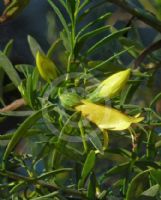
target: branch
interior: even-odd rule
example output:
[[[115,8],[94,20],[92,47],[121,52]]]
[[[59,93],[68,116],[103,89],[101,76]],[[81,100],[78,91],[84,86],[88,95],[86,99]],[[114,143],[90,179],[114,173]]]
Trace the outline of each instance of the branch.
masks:
[[[10,3],[11,3],[12,0],[3,0],[4,2],[5,7],[6,6]]]
[[[137,68],[140,64],[145,58],[146,56],[157,50],[161,48],[161,40],[158,40],[158,41],[152,44],[148,47],[144,49],[144,50],[135,61],[134,68]]]
[[[72,196],[70,195],[74,196],[79,197],[84,200],[87,199],[86,194],[85,192],[80,192],[76,190],[71,189],[61,188],[56,185],[47,183],[42,180],[37,180],[34,178],[27,177],[22,175],[20,175],[16,173],[8,171],[0,170],[0,174],[3,176],[5,176],[10,178],[14,180],[23,180],[29,183],[30,183],[41,186],[47,188],[51,191],[59,191],[65,195],[68,196]]]
[[[136,17],[140,20],[152,27],[158,31],[161,32],[161,22],[155,18],[150,15],[149,14],[138,11],[138,9],[134,8],[130,5],[124,0],[108,0],[108,2],[115,4],[125,10],[132,15]]]
[[[18,99],[13,102],[5,107],[1,109],[0,108],[0,112],[5,112],[17,110],[19,108],[26,105],[26,101],[25,103],[24,99],[20,98],[22,99]]]

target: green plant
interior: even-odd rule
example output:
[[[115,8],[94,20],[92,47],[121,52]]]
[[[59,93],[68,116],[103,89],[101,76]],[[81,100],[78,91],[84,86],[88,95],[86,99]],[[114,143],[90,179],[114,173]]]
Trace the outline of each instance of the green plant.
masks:
[[[87,199],[91,200],[98,199],[124,199],[129,200],[160,199],[161,178],[161,170],[160,153],[161,139],[158,133],[161,123],[161,117],[156,107],[157,103],[161,96],[161,92],[142,105],[134,101],[134,96],[139,96],[140,87],[146,88],[157,69],[159,62],[158,55],[152,54],[148,55],[148,62],[153,64],[153,69],[148,68],[146,64],[139,61],[136,65],[132,63],[127,71],[121,55],[131,55],[131,59],[137,61],[139,55],[143,56],[143,46],[132,38],[126,37],[129,32],[133,32],[134,28],[127,27],[119,30],[109,25],[101,25],[110,17],[112,13],[105,13],[98,18],[83,25],[84,20],[93,10],[106,3],[105,1],[93,3],[89,0],[80,1],[70,0],[60,0],[58,5],[54,1],[48,0],[63,27],[59,37],[46,52],[32,36],[28,36],[28,42],[35,61],[34,65],[22,64],[13,66],[8,57],[12,49],[13,41],[9,41],[4,50],[0,52],[0,84],[2,88],[4,75],[6,73],[12,82],[4,87],[4,91],[0,95],[1,104],[4,105],[4,92],[16,89],[21,94],[22,100],[0,110],[2,124],[8,116],[23,117],[23,122],[15,129],[0,136],[1,141],[6,141],[5,146],[1,146],[0,181],[1,199],[31,199],[35,200],[42,199]],[[96,60],[94,56],[102,49],[104,45],[110,46],[114,41],[119,47],[119,52],[112,52],[112,55],[102,60]],[[110,81],[114,82],[111,93],[100,95],[101,88],[108,82],[107,89]],[[56,59],[57,48],[61,49],[61,59]],[[62,8],[69,16],[67,22]],[[17,146],[21,144],[27,148],[23,150]],[[120,87],[116,82],[121,76]],[[125,1],[114,1],[114,3],[124,3]],[[21,105],[23,109],[16,111]],[[144,119],[137,114],[144,115]]]

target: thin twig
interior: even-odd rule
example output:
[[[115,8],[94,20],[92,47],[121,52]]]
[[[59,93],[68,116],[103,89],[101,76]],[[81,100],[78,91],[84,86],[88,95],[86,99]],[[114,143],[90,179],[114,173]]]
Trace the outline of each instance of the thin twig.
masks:
[[[130,5],[124,0],[108,0],[108,2],[112,3],[120,7],[125,10],[132,15],[136,17],[140,20],[152,27],[158,31],[161,32],[161,22],[152,16],[151,17],[149,13],[149,16],[146,11],[146,14],[142,12],[138,11],[139,10],[135,8]]]
[[[161,48],[161,40],[158,40],[158,41],[152,44],[146,48],[144,50],[135,61],[134,66],[134,68],[136,68],[140,65],[147,55],[149,55],[153,52]]]
[[[47,183],[42,180],[37,180],[34,178],[27,177],[22,175],[20,175],[16,173],[8,171],[0,170],[0,174],[3,176],[5,176],[10,178],[14,180],[23,180],[31,184],[31,183],[33,184],[42,186],[44,189],[44,187],[49,189],[51,191],[59,191],[65,195],[68,196],[72,196],[70,195],[74,196],[79,197],[85,200],[86,198],[87,200],[86,193],[84,192],[80,192],[76,190],[71,189],[61,188],[56,185]]]
[[[14,101],[10,104],[1,109],[0,108],[0,112],[5,112],[17,110],[19,108],[26,105],[26,103],[24,99],[22,98],[20,99],[18,99]]]

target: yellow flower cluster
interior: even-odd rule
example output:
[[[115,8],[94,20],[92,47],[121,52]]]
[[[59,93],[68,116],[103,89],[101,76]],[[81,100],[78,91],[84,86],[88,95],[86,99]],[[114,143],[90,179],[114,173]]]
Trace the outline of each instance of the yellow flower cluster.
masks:
[[[91,95],[89,95],[89,100],[85,100],[81,101],[83,105],[79,105],[75,107],[76,110],[81,112],[83,117],[84,116],[89,120],[94,123],[102,130],[108,130],[119,131],[127,129],[131,126],[131,124],[140,122],[144,119],[143,117],[139,117],[139,115],[133,117],[125,114],[113,108],[96,104],[89,101],[96,101],[94,100],[107,97],[109,98],[113,97],[119,93],[124,87],[129,79],[131,71],[131,69],[128,69],[123,71],[116,73],[109,77],[101,83]]]
[[[127,69],[123,71],[121,71],[112,75],[100,83],[98,87],[95,90],[95,91],[90,94],[89,95],[89,99],[80,101],[81,100],[76,99],[76,101],[70,101],[70,98],[74,100],[75,100],[75,96],[72,95],[74,94],[65,94],[60,96],[60,99],[63,105],[67,105],[70,107],[75,107],[75,111],[76,110],[81,112],[83,117],[85,117],[89,120],[94,123],[102,130],[108,130],[119,131],[127,129],[131,126],[131,124],[140,122],[145,118],[137,116],[132,117],[122,113],[116,109],[105,106],[100,105],[93,103],[96,100],[102,98],[111,98],[119,94],[126,84],[129,79],[131,73],[131,69]],[[55,65],[52,60],[51,60],[46,56],[38,51],[36,58],[36,62],[39,72],[43,79],[49,82],[57,77],[57,70]]]

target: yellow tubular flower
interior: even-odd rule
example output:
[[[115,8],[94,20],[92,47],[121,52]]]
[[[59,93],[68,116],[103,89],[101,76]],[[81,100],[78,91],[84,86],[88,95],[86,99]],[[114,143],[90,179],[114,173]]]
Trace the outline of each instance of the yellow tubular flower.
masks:
[[[36,59],[36,64],[39,72],[42,78],[48,82],[52,81],[53,80],[57,77],[57,69],[53,61],[50,59],[45,55],[43,53],[37,52]]]
[[[83,100],[82,103],[84,104],[75,107],[75,108],[77,111],[81,111],[82,115],[88,119],[90,121],[94,123],[101,129],[111,130],[115,131],[119,131],[124,130],[129,128],[132,123],[136,123],[140,122],[144,119],[143,117],[139,117],[138,115],[133,117],[126,115],[117,110],[112,108],[99,105]]]
[[[89,95],[89,99],[94,101],[95,100],[106,97],[111,98],[115,96],[122,90],[129,79],[131,71],[131,69],[126,69],[128,70],[121,71],[112,75],[102,82],[100,84],[96,89],[96,90]]]

